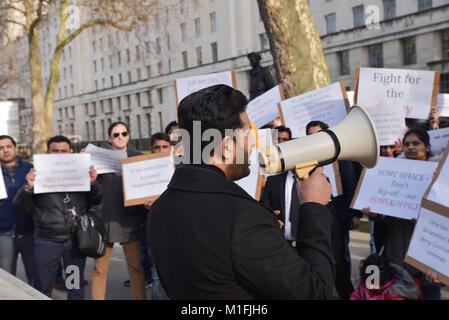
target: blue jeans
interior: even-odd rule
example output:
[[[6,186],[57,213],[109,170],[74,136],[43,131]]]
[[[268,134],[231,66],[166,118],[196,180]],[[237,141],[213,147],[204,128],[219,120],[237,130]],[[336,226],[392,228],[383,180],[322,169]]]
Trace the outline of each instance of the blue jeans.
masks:
[[[42,293],[50,297],[51,297],[53,287],[56,277],[58,267],[60,264],[60,259],[63,258],[65,267],[74,266],[78,268],[79,272],[79,279],[75,279],[75,282],[80,286],[77,288],[67,288],[68,300],[84,300],[84,272],[86,260],[86,256],[82,255],[79,251],[76,242],[71,241],[63,242],[56,242],[38,238],[34,238],[34,248],[36,272],[36,279],[35,288]],[[73,273],[68,273],[68,276]]]
[[[35,278],[34,271],[34,264],[33,241],[33,237],[30,233],[30,235],[26,235],[20,238],[16,237],[8,236],[0,236],[0,268],[1,268],[15,276],[16,276],[17,266],[17,261],[19,253],[21,254],[22,262],[23,262],[27,278],[29,284],[32,284]]]
[[[169,300],[169,299],[161,283],[156,269],[154,265],[153,266],[153,271],[152,276],[153,274],[152,281],[152,300]]]

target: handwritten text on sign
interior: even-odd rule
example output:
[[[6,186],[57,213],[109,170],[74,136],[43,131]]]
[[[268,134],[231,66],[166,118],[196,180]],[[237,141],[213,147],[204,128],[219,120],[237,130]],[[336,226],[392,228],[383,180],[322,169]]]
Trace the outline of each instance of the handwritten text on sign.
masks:
[[[38,154],[34,155],[33,160],[36,171],[36,175],[34,187],[34,194],[56,192],[77,192],[90,191],[91,184],[90,181],[89,169],[90,165],[90,154],[86,153],[80,154]]]
[[[407,118],[427,119],[430,110],[433,91],[435,78],[435,72],[431,71],[425,71],[377,68],[360,68],[357,96],[357,104],[363,107],[367,108],[383,106],[389,107],[394,106],[400,106],[405,110]]]
[[[372,212],[407,219],[417,218],[420,208],[422,197],[426,190],[430,184],[433,173],[438,165],[436,162],[380,157],[377,166],[371,169],[367,169],[365,174],[358,194],[353,206],[354,209],[361,209],[369,206]]]
[[[423,207],[421,210],[407,254],[407,255],[437,271],[449,277],[449,219],[442,215],[433,212]]]
[[[86,152],[91,154],[91,162],[94,166],[97,172],[97,174],[101,174],[115,172],[121,172],[121,160],[127,157],[127,151],[118,151],[101,148],[89,143],[86,148]]]
[[[431,130],[427,131],[429,135],[431,148],[431,153],[434,155],[439,155],[443,153],[444,153],[449,142],[449,127],[445,128],[436,130]]]
[[[301,137],[306,135],[306,126],[310,121],[317,120],[324,122],[330,127],[331,127],[343,120],[347,114],[346,107],[340,83],[334,83],[332,85],[284,100],[280,104],[283,115],[285,126],[290,128],[292,132],[292,137]]]
[[[207,87],[219,84],[225,84],[231,87],[233,86],[232,77],[232,71],[216,73],[184,78],[176,79],[176,86],[178,98],[178,104],[184,98],[190,94],[197,91]]]
[[[393,107],[378,107],[370,108],[366,109],[370,115],[374,122],[378,133],[380,145],[394,145],[396,141],[404,136],[405,132],[405,115],[403,109],[400,107],[391,106]]]
[[[449,196],[448,198],[449,192],[449,157],[447,157],[440,170],[437,178],[431,187],[427,199],[449,208]]]
[[[276,86],[249,102],[247,109],[247,113],[250,120],[259,128],[275,119],[279,118],[278,102],[281,102],[281,97],[279,89],[279,86]]]

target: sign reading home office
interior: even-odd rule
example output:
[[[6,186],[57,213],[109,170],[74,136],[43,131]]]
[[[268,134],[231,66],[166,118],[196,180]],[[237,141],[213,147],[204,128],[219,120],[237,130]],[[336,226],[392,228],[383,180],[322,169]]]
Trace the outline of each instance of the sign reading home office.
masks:
[[[376,68],[361,68],[357,70],[356,83],[357,89],[356,104],[365,108],[379,107],[386,106],[386,107],[399,106],[403,108],[405,112],[405,117],[421,119],[427,119],[431,106],[436,106],[439,86],[439,72],[429,71],[396,69]]]
[[[57,192],[83,192],[90,191],[91,186],[89,173],[90,163],[90,154],[86,153],[80,154],[37,154],[33,156],[33,163],[36,170],[36,176],[34,186],[34,194]]]
[[[424,161],[394,158],[380,157],[377,166],[371,169],[364,169],[351,204],[351,208],[360,210],[369,206],[371,212],[387,215],[404,219],[416,219],[418,216],[423,195],[431,182],[433,174],[438,165],[438,162]]]

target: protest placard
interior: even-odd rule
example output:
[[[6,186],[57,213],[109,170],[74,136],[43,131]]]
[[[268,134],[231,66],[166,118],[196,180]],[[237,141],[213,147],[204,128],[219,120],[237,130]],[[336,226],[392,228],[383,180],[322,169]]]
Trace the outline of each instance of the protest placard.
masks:
[[[437,101],[437,106],[439,110],[439,113],[440,117],[449,117],[449,94],[438,94]]]
[[[348,100],[349,106],[353,106],[354,104],[354,91],[346,91],[346,93]]]
[[[306,127],[309,122],[318,120],[324,122],[330,127],[334,126],[346,117],[348,108],[346,93],[342,82],[338,82],[329,86],[305,93],[280,102],[280,112],[283,125],[290,128],[292,132],[292,137],[301,137],[306,135]]]
[[[431,151],[432,155],[442,155],[446,149],[447,146],[449,142],[449,127],[445,128],[436,130],[431,130],[427,131],[429,135],[430,140],[429,140],[431,147]]]
[[[91,163],[96,168],[97,174],[101,174],[115,172],[121,172],[122,167],[121,164],[121,159],[127,158],[127,151],[118,151],[101,148],[89,143],[86,148],[86,152],[91,154]]]
[[[432,71],[411,70],[379,68],[358,68],[356,72],[355,86],[355,104],[367,108],[386,106],[386,107],[399,106],[403,108],[408,118],[427,119],[431,106],[436,106],[440,73]]]
[[[282,86],[278,85],[269,90],[263,94],[257,97],[248,103],[246,111],[251,122],[255,124],[257,128],[259,128],[268,123],[280,117],[278,108],[278,104],[283,98],[283,93]]]
[[[398,139],[402,139],[406,131],[405,130],[406,123],[405,120],[405,113],[402,107],[398,106],[392,106],[390,107],[384,106],[380,107],[375,107],[366,109],[370,115],[374,122],[378,133],[379,141],[380,145],[394,145]]]
[[[424,195],[424,198],[430,201],[435,203],[449,208],[449,163],[448,158],[449,148],[446,148],[444,155],[439,164],[435,174],[433,178],[432,183],[429,188]]]
[[[433,174],[438,165],[438,162],[394,158],[380,157],[377,166],[371,169],[364,169],[361,176],[353,199],[351,203],[351,208],[360,210],[367,207],[370,207],[371,212],[406,219],[410,219],[417,218],[420,208],[421,201],[424,193],[430,184],[432,179]]]
[[[34,184],[34,194],[57,192],[83,192],[90,191],[91,186],[89,173],[90,163],[90,154],[86,153],[80,154],[35,154],[33,157],[33,163],[36,170],[36,176]]]
[[[133,206],[143,204],[149,199],[154,200],[156,199],[166,190],[167,186],[171,179],[174,172],[174,166],[172,156],[168,153],[159,153],[157,154],[153,154],[131,157],[121,160],[122,166],[122,177],[124,196],[124,202],[125,206]]]
[[[1,199],[5,199],[7,198],[7,194],[6,187],[4,181],[3,174],[1,168],[0,169],[0,201]]]
[[[253,149],[250,158],[251,163],[250,166],[250,174],[246,177],[242,178],[234,182],[238,185],[243,189],[256,200],[260,200],[261,192],[263,181],[263,175],[259,172],[258,149]]]
[[[237,90],[236,76],[235,71],[225,71],[227,72],[214,73],[196,76],[176,79],[174,83],[175,89],[175,98],[176,106],[178,106],[182,99],[192,93],[200,90],[207,87],[219,84],[224,84],[232,87]]]
[[[255,134],[256,136],[256,144],[255,148],[260,148],[258,149],[266,148],[274,144],[273,143],[273,142],[271,129],[267,128],[268,129],[255,129],[257,130]]]

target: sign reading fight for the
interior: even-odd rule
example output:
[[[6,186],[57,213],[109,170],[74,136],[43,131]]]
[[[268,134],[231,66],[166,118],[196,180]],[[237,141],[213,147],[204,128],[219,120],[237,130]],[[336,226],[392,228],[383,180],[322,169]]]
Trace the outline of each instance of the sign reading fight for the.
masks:
[[[322,88],[284,100],[280,102],[281,113],[281,118],[286,127],[290,128],[292,132],[292,137],[301,137],[306,135],[306,127],[309,122],[318,120],[324,122],[330,127],[335,125],[346,117],[347,113],[347,106],[345,100],[345,92],[341,82],[338,82],[326,87]]]
[[[37,154],[33,156],[33,163],[36,170],[36,176],[34,186],[34,194],[56,192],[83,192],[90,191],[91,186],[89,173],[90,161],[90,154],[86,153],[80,154]]]
[[[115,172],[121,172],[121,160],[127,157],[127,151],[118,151],[101,148],[89,143],[86,148],[86,152],[91,154],[91,162],[94,166],[97,172],[97,174],[101,174]]]
[[[5,199],[7,198],[7,194],[6,187],[4,181],[3,174],[1,168],[0,169],[0,199]]]
[[[386,107],[399,106],[403,108],[405,112],[405,116],[409,118],[427,119],[432,105],[436,106],[437,97],[439,85],[439,73],[432,71],[409,70],[378,68],[361,68],[357,70],[356,81],[356,104],[365,108],[379,107],[386,106]]]
[[[157,154],[153,154],[131,157],[122,160],[122,176],[124,195],[124,200],[125,206],[131,206],[143,204],[149,199],[153,200],[159,197],[159,195],[165,191],[170,180],[174,172],[174,167],[172,157],[169,153],[161,153]]]
[[[257,97],[248,103],[247,109],[247,113],[250,120],[252,122],[259,128],[268,123],[280,117],[278,106],[282,99],[282,87],[278,85],[269,90],[263,94]]]
[[[370,212],[392,216],[404,219],[410,219],[417,218],[420,208],[422,197],[431,182],[433,174],[438,165],[438,162],[411,160],[394,158],[380,157],[377,166],[371,169],[364,169],[351,204],[351,208],[360,209],[370,207]]]

